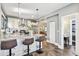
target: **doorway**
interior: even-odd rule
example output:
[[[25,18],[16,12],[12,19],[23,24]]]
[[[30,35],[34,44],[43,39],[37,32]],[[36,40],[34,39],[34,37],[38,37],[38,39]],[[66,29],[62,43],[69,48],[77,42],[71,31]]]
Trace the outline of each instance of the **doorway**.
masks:
[[[76,20],[77,20],[76,13],[72,13],[74,14],[67,15],[62,17],[62,37],[61,35],[62,39],[62,45],[63,49],[69,49],[71,53],[74,53],[72,54],[76,55],[76,35],[77,37],[76,32],[76,23],[77,25]]]

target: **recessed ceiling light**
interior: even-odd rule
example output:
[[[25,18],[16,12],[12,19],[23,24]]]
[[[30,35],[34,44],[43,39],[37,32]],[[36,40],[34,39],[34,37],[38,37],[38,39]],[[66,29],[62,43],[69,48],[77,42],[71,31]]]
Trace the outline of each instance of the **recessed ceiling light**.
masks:
[[[30,16],[33,18],[31,19],[34,19],[34,15]]]

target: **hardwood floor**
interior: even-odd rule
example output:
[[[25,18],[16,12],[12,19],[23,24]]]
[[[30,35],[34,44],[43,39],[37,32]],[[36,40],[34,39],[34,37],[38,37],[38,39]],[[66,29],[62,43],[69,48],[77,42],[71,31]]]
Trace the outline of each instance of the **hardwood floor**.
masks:
[[[43,42],[43,50],[42,48],[43,52],[42,54],[39,54],[36,52],[31,53],[34,55],[32,56],[75,56],[74,51],[74,47],[73,46],[69,48],[65,47],[65,48],[66,49],[62,50],[58,48],[54,45],[46,42]]]

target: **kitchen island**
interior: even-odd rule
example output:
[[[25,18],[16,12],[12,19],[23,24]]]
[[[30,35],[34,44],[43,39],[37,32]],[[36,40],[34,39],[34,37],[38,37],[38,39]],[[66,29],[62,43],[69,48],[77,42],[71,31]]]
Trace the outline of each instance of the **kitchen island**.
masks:
[[[9,37],[5,38],[1,38],[0,41],[0,56],[8,56],[9,54],[9,50],[1,50],[1,41],[11,40],[16,39],[17,41],[17,46],[12,49],[12,56],[21,56],[27,54],[27,46],[25,45],[23,45],[23,40],[24,42],[25,38],[34,38],[34,43],[31,45],[30,46],[30,53],[35,51],[39,49],[39,43],[35,41],[37,39],[41,36],[44,36],[42,35],[36,34],[32,36],[20,35],[13,35]],[[41,48],[42,48],[42,47],[41,46]]]

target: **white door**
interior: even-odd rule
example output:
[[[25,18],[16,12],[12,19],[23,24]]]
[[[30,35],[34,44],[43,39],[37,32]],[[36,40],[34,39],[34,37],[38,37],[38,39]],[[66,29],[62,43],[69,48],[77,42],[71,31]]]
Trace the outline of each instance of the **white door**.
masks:
[[[50,43],[53,43],[54,45],[55,41],[55,22],[49,22],[49,33]]]

